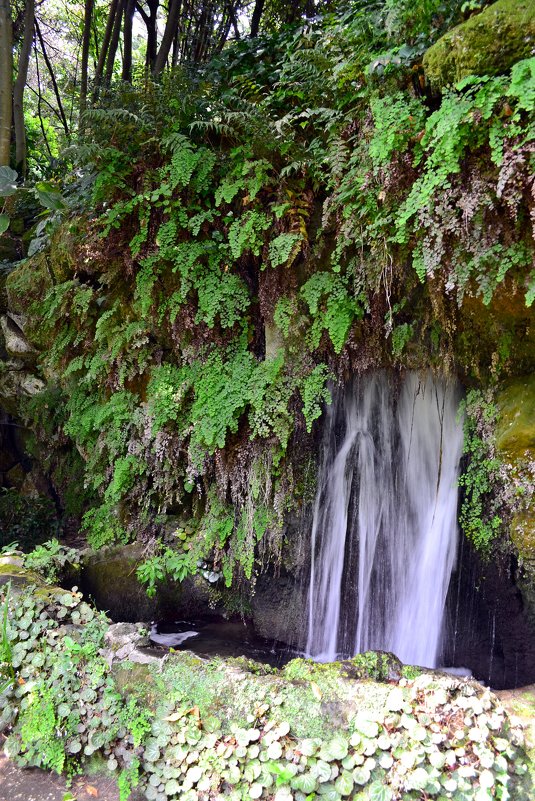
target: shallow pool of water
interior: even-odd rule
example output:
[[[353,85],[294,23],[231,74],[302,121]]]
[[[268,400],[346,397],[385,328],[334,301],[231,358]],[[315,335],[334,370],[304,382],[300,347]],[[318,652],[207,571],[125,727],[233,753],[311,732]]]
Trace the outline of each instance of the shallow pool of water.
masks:
[[[240,621],[230,621],[220,617],[215,617],[204,620],[177,620],[154,623],[149,634],[152,643],[156,646],[177,651],[187,650],[204,657],[244,657],[276,667],[281,667],[292,659],[302,655],[285,644],[265,639],[256,635],[252,627]]]

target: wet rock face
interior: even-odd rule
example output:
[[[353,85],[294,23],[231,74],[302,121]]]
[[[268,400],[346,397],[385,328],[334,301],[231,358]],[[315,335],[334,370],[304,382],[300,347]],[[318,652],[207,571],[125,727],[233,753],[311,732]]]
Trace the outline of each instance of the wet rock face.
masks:
[[[533,683],[535,679],[535,631],[519,587],[518,568],[515,559],[511,558],[509,565],[497,566],[494,562],[483,562],[467,542],[463,541],[461,545],[456,572],[452,578],[448,598],[448,624],[445,635],[444,664],[467,667],[478,680],[494,689],[513,688]]]
[[[103,655],[110,666],[117,661],[126,661],[136,664],[146,665],[159,662],[163,655],[156,655],[147,649],[150,643],[141,624],[123,623],[117,623],[109,626],[105,636],[106,648]]]
[[[142,545],[130,545],[100,549],[99,551],[86,553],[80,581],[83,592],[92,599],[100,610],[106,611],[113,620],[130,622],[147,621],[171,616],[182,615],[194,617],[202,615],[210,606],[212,600],[207,582],[202,579],[187,579],[180,584],[169,580],[160,588],[155,598],[149,598],[144,587],[137,579],[136,568],[145,557]]]
[[[508,532],[503,531],[504,545],[510,552],[507,556],[498,550],[494,559],[482,560],[465,540],[461,541],[457,569],[450,586],[448,608],[450,625],[446,638],[445,663],[468,666],[477,678],[497,689],[517,687],[535,682],[535,505],[532,494],[535,462],[535,373],[510,379],[502,383],[496,397],[498,412],[495,431],[496,454],[506,468],[507,486],[495,486],[496,493],[507,488],[507,504],[513,503],[516,510],[511,516]]]
[[[513,379],[506,383],[498,395],[499,418],[496,434],[496,444],[499,457],[509,466],[513,478],[523,477],[525,485],[532,486],[535,479],[535,374]],[[535,632],[535,501],[533,495],[523,505],[512,518],[509,531],[510,538],[518,554],[518,565],[515,578],[526,614]]]
[[[300,649],[305,648],[307,636],[307,587],[300,585],[294,576],[290,575],[277,577],[266,575],[258,580],[251,603],[253,624],[257,633],[267,639],[278,640]]]
[[[9,356],[23,360],[33,362],[37,356],[37,352],[28,341],[24,332],[26,322],[23,316],[9,313],[0,317],[0,324],[4,340],[6,350]]]
[[[468,20],[449,31],[426,52],[423,59],[424,70],[429,81],[437,88],[456,83],[469,75],[494,75],[505,73],[515,62],[532,56],[535,45],[535,6],[531,0],[500,0]]]

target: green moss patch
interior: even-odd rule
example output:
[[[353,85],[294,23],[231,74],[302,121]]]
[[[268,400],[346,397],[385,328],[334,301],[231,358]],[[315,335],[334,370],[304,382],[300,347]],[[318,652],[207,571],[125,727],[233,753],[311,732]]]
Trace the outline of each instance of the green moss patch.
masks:
[[[497,400],[499,415],[496,432],[496,444],[499,453],[507,458],[514,460],[530,457],[535,448],[535,375],[528,375],[508,382],[498,395]]]
[[[425,72],[431,83],[438,87],[456,83],[469,75],[496,75],[506,72],[516,61],[532,56],[535,43],[535,4],[530,0],[500,0],[448,32],[425,53],[423,63]]]

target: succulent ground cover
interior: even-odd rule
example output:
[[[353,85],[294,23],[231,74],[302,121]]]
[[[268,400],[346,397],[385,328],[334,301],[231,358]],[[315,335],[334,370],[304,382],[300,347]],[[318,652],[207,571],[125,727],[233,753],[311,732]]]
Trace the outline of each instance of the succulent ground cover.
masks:
[[[401,666],[394,658],[372,653],[331,665],[317,665],[299,658],[280,670],[245,660],[203,660],[190,653],[171,653],[149,666],[111,660],[104,643],[109,621],[85,602],[79,592],[47,587],[27,588],[14,593],[2,588],[2,693],[0,697],[0,726],[7,736],[5,751],[19,766],[37,766],[74,776],[97,758],[116,774],[123,801],[136,786],[150,801],[228,799],[284,799],[339,801],[346,798],[397,801],[401,799],[530,799],[531,781],[520,730],[513,727],[495,695],[472,681]]]

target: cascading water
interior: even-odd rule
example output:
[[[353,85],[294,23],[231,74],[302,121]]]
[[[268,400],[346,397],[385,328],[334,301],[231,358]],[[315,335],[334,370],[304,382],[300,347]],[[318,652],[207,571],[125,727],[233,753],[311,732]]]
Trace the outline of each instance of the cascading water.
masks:
[[[370,650],[393,651],[404,663],[435,667],[439,658],[447,591],[457,550],[457,483],[462,444],[462,425],[458,419],[459,392],[455,385],[431,374],[406,373],[399,390],[391,374],[382,371],[356,381],[352,388],[338,395],[329,409],[322,463],[313,517],[307,655],[321,662]]]

